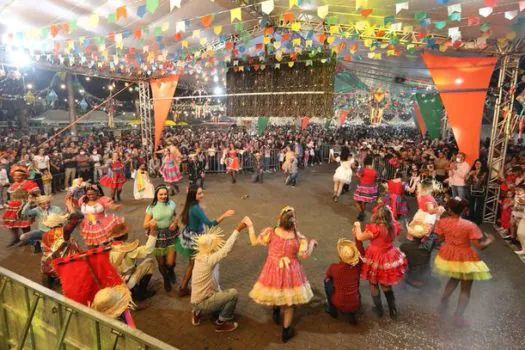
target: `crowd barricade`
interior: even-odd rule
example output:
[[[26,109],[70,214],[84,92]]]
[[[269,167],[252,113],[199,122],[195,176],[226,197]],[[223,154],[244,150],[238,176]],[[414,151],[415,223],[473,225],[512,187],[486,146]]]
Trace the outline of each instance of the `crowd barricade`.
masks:
[[[209,174],[218,173],[225,173],[226,169],[227,157],[223,159],[222,156],[217,155],[215,156],[208,156],[203,160],[205,172]],[[241,153],[239,152],[237,156],[239,160],[240,168],[240,172],[253,172],[255,169],[255,165],[256,161],[255,156],[252,152],[245,152]],[[261,158],[263,165],[265,171],[276,171],[280,169],[279,154],[279,150],[271,150],[269,159],[262,153]]]

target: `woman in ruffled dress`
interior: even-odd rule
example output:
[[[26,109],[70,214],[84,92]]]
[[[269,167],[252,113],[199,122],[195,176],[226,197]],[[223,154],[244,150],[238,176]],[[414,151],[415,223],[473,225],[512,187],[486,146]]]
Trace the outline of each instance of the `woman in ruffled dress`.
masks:
[[[164,151],[164,156],[162,160],[162,165],[160,171],[163,177],[164,181],[170,189],[170,195],[178,194],[180,190],[177,184],[183,177],[182,173],[180,171],[180,166],[182,159],[182,155],[177,146],[169,142],[167,147]]]
[[[9,186],[7,191],[10,197],[3,215],[3,226],[9,228],[12,234],[12,240],[8,246],[12,246],[20,241],[19,234],[19,229],[24,233],[29,232],[33,220],[27,216],[21,215],[21,210],[30,196],[36,196],[40,195],[40,190],[36,182],[27,179],[29,175],[27,168],[23,166],[16,165],[11,168],[10,175],[13,179],[13,183]]]
[[[312,255],[313,249],[318,243],[314,240],[308,240],[297,231],[295,211],[292,207],[287,206],[280,211],[278,226],[274,228],[270,227],[263,230],[259,237],[250,231],[250,240],[252,245],[261,245],[268,246],[268,255],[260,275],[249,295],[256,303],[273,307],[273,319],[276,324],[281,324],[281,310],[283,314],[282,342],[286,342],[295,335],[291,325],[293,317],[294,306],[308,303],[313,298],[313,293],[298,258],[298,254],[305,259]]]
[[[400,225],[393,217],[391,210],[385,205],[377,208],[371,219],[371,223],[366,225],[363,232],[359,221],[354,222],[353,235],[360,241],[370,240],[363,260],[363,264],[361,272],[361,278],[369,281],[369,285],[374,304],[374,312],[381,318],[384,313],[380,293],[379,285],[384,292],[389,308],[389,314],[392,319],[396,319],[398,314],[394,294],[392,287],[403,280],[405,272],[407,268],[407,261],[405,255],[394,245],[394,241],[400,232]]]
[[[398,217],[408,215],[408,205],[405,198],[404,193],[404,184],[402,178],[401,170],[399,168],[395,170],[394,178],[390,180],[383,184],[385,191],[382,200],[383,203],[390,206],[394,219],[398,219]]]
[[[94,247],[107,243],[107,235],[114,230],[118,230],[121,232],[128,232],[128,227],[125,223],[123,218],[111,213],[107,213],[107,209],[118,210],[123,206],[115,203],[110,198],[105,197],[99,185],[93,185],[86,189],[86,196],[82,198],[80,208],[84,218],[80,225],[80,234],[87,246]]]
[[[352,179],[352,165],[354,164],[354,160],[350,153],[349,149],[347,147],[343,147],[341,153],[339,160],[340,160],[340,164],[338,168],[337,168],[333,177],[334,185],[334,192],[332,198],[334,202],[338,202],[340,196],[342,191],[345,184],[350,184]]]
[[[355,190],[353,198],[360,212],[359,213],[357,220],[360,221],[364,220],[365,216],[366,204],[376,201],[378,189],[376,183],[377,177],[377,173],[373,166],[373,161],[372,157],[367,156],[364,160],[364,167],[357,175],[359,179],[359,184]]]
[[[228,152],[227,154],[228,156],[226,160],[227,169],[227,173],[230,173],[232,179],[232,183],[236,183],[236,175],[237,173],[240,169],[240,162],[238,157],[238,153],[233,143],[230,143]]]
[[[113,201],[121,202],[121,197],[122,187],[126,181],[126,177],[124,171],[124,164],[120,160],[119,154],[115,151],[112,155],[112,159],[107,163],[108,170],[108,174],[104,176],[100,179],[100,184],[112,190],[111,198]]]
[[[440,274],[450,277],[441,299],[441,312],[446,311],[451,295],[460,284],[460,293],[454,321],[457,326],[465,326],[467,321],[462,317],[469,302],[473,281],[486,280],[491,278],[490,270],[485,263],[481,260],[472,246],[480,250],[484,249],[494,241],[494,237],[489,235],[485,237],[476,224],[461,217],[468,206],[467,202],[459,198],[452,198],[447,203],[447,210],[448,216],[440,219],[435,226],[435,232],[444,242],[435,259],[434,268]]]

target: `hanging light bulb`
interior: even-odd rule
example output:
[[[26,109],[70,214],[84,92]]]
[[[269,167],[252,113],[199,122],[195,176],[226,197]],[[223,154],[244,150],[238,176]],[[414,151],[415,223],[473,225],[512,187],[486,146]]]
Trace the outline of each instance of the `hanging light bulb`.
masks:
[[[86,81],[90,81],[90,77],[88,76],[86,76],[85,79]]]
[[[60,87],[62,89],[66,89],[66,85],[65,84],[61,84]]]

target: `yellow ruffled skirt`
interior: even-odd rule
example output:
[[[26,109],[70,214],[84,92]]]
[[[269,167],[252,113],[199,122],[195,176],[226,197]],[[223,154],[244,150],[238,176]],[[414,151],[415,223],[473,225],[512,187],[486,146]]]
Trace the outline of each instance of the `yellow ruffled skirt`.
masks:
[[[462,280],[488,280],[492,277],[488,267],[482,260],[474,261],[450,261],[442,258],[441,256],[437,255],[434,264],[434,270],[439,274]]]

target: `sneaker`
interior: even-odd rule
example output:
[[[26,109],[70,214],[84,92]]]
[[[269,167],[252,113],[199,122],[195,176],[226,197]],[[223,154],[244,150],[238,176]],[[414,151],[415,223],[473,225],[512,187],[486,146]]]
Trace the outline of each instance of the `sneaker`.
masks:
[[[521,255],[525,255],[525,250],[522,250],[518,251],[514,251],[516,254]]]
[[[216,332],[230,332],[235,330],[238,328],[238,324],[237,322],[227,321],[222,322],[218,320],[217,320],[215,324],[216,324],[215,329]]]
[[[193,326],[197,326],[200,325],[200,312],[196,311],[193,310],[192,313],[192,320],[191,318],[192,324]]]
[[[507,235],[502,238],[505,240],[512,240],[513,239],[512,236],[508,235]]]

